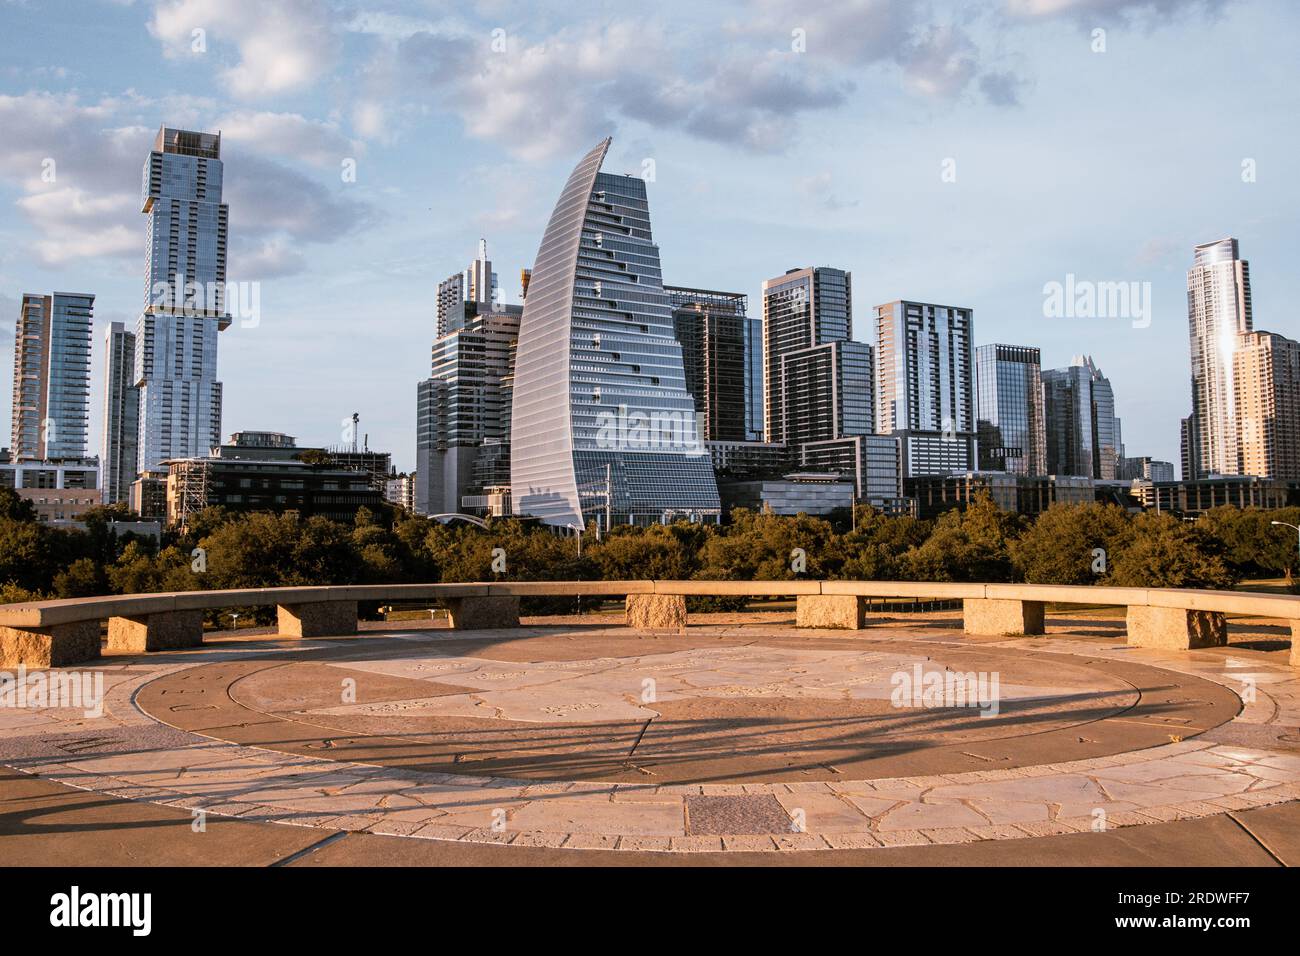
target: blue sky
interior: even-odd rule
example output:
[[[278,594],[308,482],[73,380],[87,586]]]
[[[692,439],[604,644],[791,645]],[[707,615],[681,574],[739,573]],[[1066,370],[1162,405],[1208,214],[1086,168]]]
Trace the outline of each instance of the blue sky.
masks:
[[[1046,368],[1087,352],[1113,381],[1128,454],[1178,460],[1178,419],[1190,409],[1185,279],[1193,244],[1234,234],[1251,263],[1256,327],[1298,337],[1300,86],[1294,48],[1300,12],[1285,0],[992,0],[952,4],[866,0],[812,5],[788,0],[724,3],[338,3],[321,0],[0,0],[0,348],[9,353],[21,293],[84,290],[98,295],[92,440],[98,449],[103,327],[114,319],[132,325],[143,301],[144,218],[139,212],[140,169],[159,124],[222,131],[232,242],[229,279],[260,283],[261,322],[221,333],[219,373],[226,386],[223,430],[286,430],[307,445],[339,442],[342,419],[357,410],[372,447],[392,451],[400,469],[414,466],[414,384],[427,374],[436,282],[466,265],[485,236],[507,301],[518,301],[518,269],[530,264],[558,191],[575,161],[603,135],[615,136],[607,170],[640,173],[652,159],[651,213],[668,283],[746,292],[757,312],[762,279],[808,264],[852,270],[856,337],[872,343],[871,306],[901,297],[973,307],[977,340],[1040,346]],[[1078,279],[1152,283],[1152,321],[1044,317],[1044,283]],[[0,388],[0,422],[8,434],[9,381]],[[354,160],[355,182],[340,174]]]

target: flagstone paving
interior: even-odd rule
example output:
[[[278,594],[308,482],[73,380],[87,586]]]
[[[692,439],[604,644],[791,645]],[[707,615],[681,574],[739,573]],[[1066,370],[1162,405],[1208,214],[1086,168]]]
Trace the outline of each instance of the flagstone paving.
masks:
[[[758,627],[692,627],[684,634],[656,641],[617,627],[550,627],[464,635],[427,630],[315,641],[216,639],[201,648],[137,657],[106,657],[97,667],[108,693],[101,716],[70,708],[0,708],[0,763],[83,790],[239,819],[426,839],[539,847],[692,853],[883,848],[1033,838],[1197,818],[1300,800],[1300,679],[1282,659],[1234,647],[1189,653],[1136,650],[1093,631],[976,642],[937,626],[879,627],[833,638],[766,624]],[[918,675],[965,673],[998,674],[996,707],[940,707],[894,692]]]

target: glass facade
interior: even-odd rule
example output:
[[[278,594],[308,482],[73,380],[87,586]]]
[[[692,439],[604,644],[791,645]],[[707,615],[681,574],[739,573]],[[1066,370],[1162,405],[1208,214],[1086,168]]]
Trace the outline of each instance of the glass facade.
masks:
[[[135,477],[138,459],[137,445],[138,437],[139,392],[131,382],[136,336],[124,329],[123,323],[112,322],[105,336],[105,386],[103,431],[102,435],[103,499],[105,505],[128,501],[130,486]]]
[[[1046,467],[1049,474],[1111,480],[1117,478],[1123,453],[1120,422],[1114,415],[1114,397],[1111,385],[1089,357],[1076,357],[1070,367],[1042,372],[1046,445]]]
[[[783,275],[763,282],[763,345],[766,386],[763,429],[765,441],[787,441],[784,416],[792,410],[785,402],[782,363],[785,357],[802,350],[829,343],[850,340],[852,332],[851,273],[827,267],[791,269]]]
[[[1240,258],[1237,240],[1228,238],[1194,247],[1194,263],[1187,275],[1188,312],[1192,389],[1190,468],[1196,473],[1185,477],[1197,478],[1215,474],[1228,475],[1240,474],[1234,370],[1234,357],[1241,335],[1253,331],[1249,269],[1248,263]]]
[[[973,313],[972,309],[906,301],[897,301],[876,307],[877,338],[875,431],[903,436],[906,476],[938,475],[977,467],[973,346]]]
[[[653,243],[644,181],[635,177],[604,174],[599,171],[610,144],[608,138],[583,157],[566,183],[545,232],[528,285],[520,331],[513,396],[511,471],[512,505],[516,514],[537,516],[546,524],[581,528],[597,514],[614,521],[649,522],[681,517],[718,517],[720,506],[710,460],[699,433],[694,402],[686,388],[681,348],[674,335],[671,302],[662,285],[658,247]]]
[[[748,320],[746,316],[746,298],[744,294],[666,287],[673,305],[674,334],[682,349],[685,384],[695,403],[705,441],[742,441],[746,439],[747,399]]]
[[[160,471],[164,459],[202,455],[221,442],[221,383],[216,379],[217,335],[232,322],[226,310],[227,205],[222,202],[223,167],[219,135],[163,127],[143,168],[142,212],[148,216],[145,277],[145,308],[136,324],[133,381],[139,392],[138,471]]]
[[[94,296],[86,294],[54,293],[50,295],[24,295],[15,332],[11,451],[15,460],[79,459],[87,456],[91,354]]]
[[[461,512],[461,499],[487,485],[508,483],[509,451],[513,373],[522,308],[510,305],[494,307],[470,301],[460,303],[461,317],[447,316],[452,330],[438,339],[433,346],[431,375],[417,390],[417,437],[416,510],[424,514],[445,514]],[[482,451],[490,447],[491,465]]]
[[[977,422],[979,438],[979,466],[981,470],[1005,471],[1026,476],[1046,475],[1046,458],[1040,350],[1035,348],[996,344],[976,348]]]

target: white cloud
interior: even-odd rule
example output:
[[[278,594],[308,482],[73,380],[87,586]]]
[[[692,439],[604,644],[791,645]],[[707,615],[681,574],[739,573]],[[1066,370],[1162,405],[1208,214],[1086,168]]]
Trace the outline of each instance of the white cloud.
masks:
[[[211,124],[222,133],[223,143],[246,145],[260,153],[305,161],[317,166],[337,169],[344,158],[357,156],[360,145],[348,138],[334,124],[308,119],[300,114],[245,110],[226,114]]]
[[[1005,0],[1005,10],[1010,16],[1028,19],[1042,19],[1067,16],[1083,21],[1095,20],[1106,21],[1128,16],[1166,16],[1189,12],[1217,13],[1229,0]]]
[[[54,265],[93,257],[137,259],[142,257],[146,223],[140,212],[140,177],[156,128],[137,122],[141,110],[173,122],[168,103],[125,98],[83,103],[73,94],[28,93],[22,96],[0,96],[0,174],[23,192],[15,206],[32,227],[35,252],[44,263]],[[338,171],[343,149],[351,150],[352,142],[332,126],[291,114],[245,112],[229,114],[218,122],[205,118],[205,103],[178,104],[177,110],[200,129],[223,129],[224,199],[230,204],[232,239],[261,250],[255,259],[277,275],[307,266],[304,256],[288,251],[304,243],[329,243],[372,221],[373,209],[361,199],[342,195],[337,173],[324,181],[339,184],[333,189],[300,171],[304,161]],[[270,156],[283,157],[288,164],[273,161]]]
[[[239,62],[219,70],[220,78],[231,92],[244,99],[304,90],[328,72],[338,57],[340,42],[332,27],[332,9],[322,0],[278,0],[274,4],[256,0],[159,0],[148,28],[161,41],[165,55],[176,57],[219,57],[219,43],[232,42],[238,50]],[[196,31],[200,31],[205,50],[196,53]]]

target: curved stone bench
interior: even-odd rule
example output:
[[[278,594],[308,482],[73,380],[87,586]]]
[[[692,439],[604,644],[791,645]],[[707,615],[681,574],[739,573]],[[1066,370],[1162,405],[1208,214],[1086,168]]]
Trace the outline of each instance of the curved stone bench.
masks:
[[[629,627],[676,630],[687,625],[687,596],[791,596],[797,599],[796,623],[798,627],[859,629],[867,625],[867,598],[908,598],[962,601],[964,631],[972,635],[1007,636],[1043,634],[1045,604],[1124,607],[1129,645],[1182,650],[1226,644],[1226,613],[1289,620],[1293,637],[1290,663],[1300,666],[1295,636],[1300,627],[1300,597],[1228,591],[1009,584],[791,580],[787,581],[639,581],[495,582],[264,588],[123,595],[0,605],[0,666],[64,666],[99,657],[101,627],[107,621],[109,649],[136,653],[201,644],[204,611],[231,607],[276,605],[280,637],[303,638],[357,634],[357,602],[430,602],[447,608],[452,629],[510,628],[519,625],[519,600],[524,597],[624,597]]]

